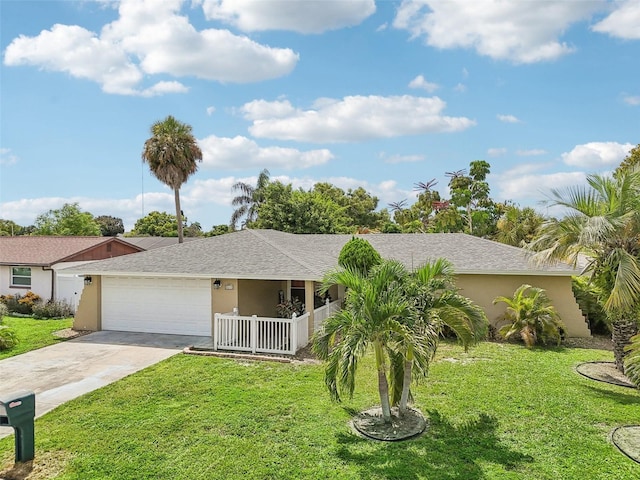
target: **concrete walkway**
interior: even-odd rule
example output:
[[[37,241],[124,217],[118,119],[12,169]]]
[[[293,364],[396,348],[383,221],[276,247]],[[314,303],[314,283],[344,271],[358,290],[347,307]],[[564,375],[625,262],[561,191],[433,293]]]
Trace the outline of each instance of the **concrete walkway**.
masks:
[[[209,337],[100,331],[2,360],[0,360],[0,394],[5,395],[22,390],[30,390],[36,393],[36,417],[43,415],[63,403],[106,385],[181,352],[185,347],[201,343]],[[0,427],[0,439],[14,432],[12,427]]]

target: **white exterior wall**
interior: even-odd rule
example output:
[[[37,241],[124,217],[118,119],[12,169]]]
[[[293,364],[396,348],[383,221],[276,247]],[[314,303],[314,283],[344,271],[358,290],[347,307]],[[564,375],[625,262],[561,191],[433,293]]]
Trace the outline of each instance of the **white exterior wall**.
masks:
[[[53,272],[49,270],[43,270],[43,267],[31,267],[31,288],[13,287],[10,286],[11,280],[11,272],[12,266],[3,266],[0,266],[0,295],[24,295],[27,291],[31,291],[42,297],[43,301],[47,301],[51,298],[52,292],[52,278]]]

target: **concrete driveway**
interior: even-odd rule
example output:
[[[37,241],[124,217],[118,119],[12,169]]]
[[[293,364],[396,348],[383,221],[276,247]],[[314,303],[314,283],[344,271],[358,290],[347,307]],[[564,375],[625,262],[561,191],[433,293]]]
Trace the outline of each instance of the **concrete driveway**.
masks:
[[[30,390],[36,393],[36,417],[40,416],[65,402],[106,385],[181,352],[184,347],[205,342],[209,337],[100,331],[2,360],[0,360],[0,393],[4,395],[21,390]],[[13,433],[12,427],[0,427],[0,438]]]

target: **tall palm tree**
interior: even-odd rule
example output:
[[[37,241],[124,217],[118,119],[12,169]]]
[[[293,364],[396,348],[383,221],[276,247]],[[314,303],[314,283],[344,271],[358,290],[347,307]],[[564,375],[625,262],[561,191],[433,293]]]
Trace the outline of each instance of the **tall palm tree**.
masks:
[[[313,349],[319,358],[327,362],[325,373],[325,382],[332,398],[339,401],[342,393],[353,395],[358,362],[364,355],[369,347],[373,348],[378,381],[378,391],[381,404],[383,420],[388,423],[391,419],[391,408],[389,396],[389,346],[393,336],[400,335],[407,331],[401,320],[407,315],[409,306],[400,289],[395,287],[406,273],[405,267],[397,261],[386,260],[371,269],[367,275],[356,269],[336,270],[325,275],[322,285],[322,290],[326,290],[333,285],[342,285],[347,287],[344,308],[326,320],[322,327],[316,334],[313,341]]]
[[[406,413],[412,380],[426,377],[430,362],[435,354],[444,327],[448,327],[458,338],[466,349],[484,337],[488,323],[485,313],[469,299],[459,294],[455,289],[453,265],[445,259],[439,258],[422,265],[411,275],[405,276],[406,282],[403,287],[405,298],[409,301],[410,309],[403,322],[408,331],[403,335],[396,335],[395,351],[401,354],[392,364],[392,379],[402,379],[402,383],[394,382],[392,394],[392,404],[398,404],[400,415]]]
[[[234,230],[238,222],[241,218],[245,217],[241,227],[243,227],[257,220],[259,207],[264,200],[264,191],[270,180],[270,173],[267,169],[263,169],[259,175],[255,186],[249,184],[244,182],[236,182],[232,187],[232,191],[239,191],[239,194],[232,199],[232,206],[237,207],[232,214],[230,221],[230,225]]]
[[[152,136],[145,142],[142,154],[142,160],[148,164],[151,171],[156,178],[168,186],[174,191],[179,243],[183,243],[183,223],[179,192],[181,186],[187,181],[188,177],[196,172],[198,167],[197,162],[202,161],[202,153],[192,132],[192,127],[179,121],[172,116],[168,116],[163,120],[155,122],[150,129]]]
[[[537,252],[534,256],[541,264],[561,260],[567,261],[576,266],[581,258],[586,258],[588,263],[584,271],[604,293],[602,304],[612,326],[612,337],[617,368],[624,373],[624,347],[637,330],[637,317],[640,295],[640,173],[624,171],[614,178],[598,175],[587,176],[588,186],[572,188],[565,191],[552,190],[552,204],[568,209],[568,214],[560,220],[552,219],[543,224],[540,236],[529,245],[530,249]]]

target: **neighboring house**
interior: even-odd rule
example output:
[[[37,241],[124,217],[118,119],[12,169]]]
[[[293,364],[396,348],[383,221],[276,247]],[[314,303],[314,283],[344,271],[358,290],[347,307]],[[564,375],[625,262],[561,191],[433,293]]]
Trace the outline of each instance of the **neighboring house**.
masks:
[[[67,301],[76,309],[83,287],[83,278],[73,274],[59,272],[61,269],[87,262],[140,252],[142,248],[113,237],[40,236],[18,236],[6,237],[0,236],[0,295],[24,295],[28,290],[36,293],[46,301],[53,299]]]
[[[211,336],[215,313],[235,312],[241,316],[275,317],[277,304],[284,298],[300,297],[307,306],[317,304],[316,288],[326,272],[336,267],[340,250],[353,235],[298,235],[269,230],[243,230],[232,233],[74,267],[71,272],[87,276],[87,282],[75,320],[77,329],[167,333]],[[415,268],[429,260],[444,257],[453,263],[461,293],[473,300],[485,310],[491,323],[496,323],[504,308],[503,304],[493,305],[493,299],[499,295],[510,296],[523,282],[545,289],[566,325],[568,336],[590,336],[590,331],[571,291],[571,276],[579,272],[564,264],[548,267],[533,267],[522,249],[463,234],[362,234],[384,258],[393,258],[403,262],[410,269]],[[335,287],[330,292],[332,299],[343,296]],[[312,334],[315,319],[311,318],[307,327]]]
[[[178,244],[178,237],[168,237],[146,236],[131,237],[119,236],[118,238],[128,243],[132,244],[145,250],[149,250],[168,246]],[[203,237],[184,237],[184,242],[194,241]]]

